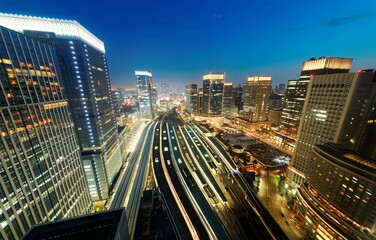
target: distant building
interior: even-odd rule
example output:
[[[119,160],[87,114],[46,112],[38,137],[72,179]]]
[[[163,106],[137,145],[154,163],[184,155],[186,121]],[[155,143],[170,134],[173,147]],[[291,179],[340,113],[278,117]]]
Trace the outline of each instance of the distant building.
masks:
[[[154,110],[153,103],[153,96],[152,98],[153,90],[152,75],[150,72],[144,71],[135,71],[136,80],[137,84],[138,99],[140,118],[145,119],[153,119],[154,116],[153,111]]]
[[[55,47],[0,26],[0,105],[1,109],[0,116],[1,137],[0,142],[0,200],[0,239],[19,239],[33,225],[48,221],[90,213],[92,208],[88,185],[86,180],[79,146],[74,128],[74,123],[68,107],[68,100],[58,58]]]
[[[272,84],[272,78],[269,76],[252,76],[247,78],[243,92],[244,105],[243,106],[243,118],[248,120],[252,122],[258,122],[267,121],[268,117],[269,103],[269,97],[271,92]]]
[[[152,91],[152,99],[153,113],[154,115],[157,111],[158,105],[157,106],[158,94],[158,86],[155,84],[153,84]]]
[[[170,88],[168,84],[163,83],[159,85],[159,98],[162,99],[167,99],[169,98]]]
[[[272,93],[269,97],[269,108],[270,110],[275,109],[282,109],[282,96],[277,94]]]
[[[115,117],[117,117],[123,114],[123,104],[124,100],[122,92],[120,92],[116,90],[117,91],[111,91],[112,101],[113,99],[113,105],[115,113]]]
[[[271,125],[275,127],[280,126],[281,122],[282,109],[271,109],[269,112],[269,120],[271,124]]]
[[[222,115],[223,103],[222,104],[223,98],[223,89],[225,78],[225,74],[223,73],[210,73],[208,74],[203,76],[203,96],[202,115],[207,116],[220,116]]]
[[[224,83],[223,98],[223,113],[222,113],[224,117],[229,118],[233,115],[231,115],[232,109],[232,100],[233,88],[233,84],[230,82],[226,82]]]
[[[241,110],[243,110],[243,89],[242,85],[239,84],[237,87],[233,87],[232,98],[232,105],[237,107],[238,109],[238,113]]]
[[[201,91],[198,92],[198,97],[197,112],[198,114],[202,114],[203,104],[203,92],[201,88]]]
[[[280,83],[278,86],[276,93],[277,94],[283,96],[284,96],[286,89],[286,84],[284,83]]]
[[[198,106],[197,107],[198,99],[198,93],[197,84],[193,83],[189,83],[191,84],[187,84],[185,88],[186,104],[186,111],[191,114],[196,114]]]
[[[280,131],[275,134],[284,147],[294,151],[300,121],[308,87],[312,76],[327,74],[348,73],[351,67],[352,62],[352,58],[339,58],[325,57],[317,59],[313,58],[304,62],[302,66],[300,79],[296,80],[289,80],[286,91],[284,100],[282,116],[282,123]]]

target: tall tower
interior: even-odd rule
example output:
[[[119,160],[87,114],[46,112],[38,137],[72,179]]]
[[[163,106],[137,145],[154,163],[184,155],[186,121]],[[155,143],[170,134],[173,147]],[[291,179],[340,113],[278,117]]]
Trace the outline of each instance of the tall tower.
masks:
[[[190,113],[196,114],[198,106],[197,107],[198,101],[198,91],[197,84],[193,83],[189,83],[191,84],[187,84],[185,89],[186,101],[186,111]]]
[[[232,106],[232,98],[233,84],[230,82],[226,82],[224,83],[223,100],[223,116],[229,118],[230,118],[231,114]]]
[[[348,73],[351,67],[352,62],[352,58],[339,58],[326,57],[317,59],[313,58],[303,63],[299,80],[289,80],[287,86],[282,114],[282,122],[280,132],[276,134],[284,146],[290,150],[294,150],[301,116],[307,91],[310,81],[311,76],[314,76],[326,74]]]
[[[6,28],[0,26],[0,129],[1,133],[0,140],[0,196],[1,200],[0,209],[1,226],[0,231],[0,239],[19,239],[32,225],[48,221],[90,213],[92,208],[91,202],[80,154],[80,150],[74,130],[73,123],[68,107],[68,101],[57,55],[54,47],[43,43]]]
[[[357,72],[355,73],[333,74],[313,76],[308,89],[306,99],[302,113],[296,146],[290,166],[290,177],[295,183],[300,184],[304,181],[308,169],[311,164],[309,163],[312,150],[315,145],[330,142],[343,145],[350,150],[355,150],[369,146],[374,149],[375,144],[367,141],[366,137],[368,137],[365,128],[375,105],[376,94],[375,72]],[[368,154],[371,156],[373,151],[371,149]]]
[[[82,158],[92,200],[108,199],[109,190],[122,164],[118,140],[116,121],[112,104],[111,88],[105,52],[104,43],[82,26],[76,21],[24,16],[5,14],[0,14],[0,24],[52,45],[56,47],[58,57],[61,68],[69,103],[69,107],[73,118],[74,124],[81,150]]]
[[[203,97],[202,114],[206,116],[221,116],[223,107],[222,103],[223,93],[223,89],[225,78],[225,74],[223,73],[210,73],[208,74],[203,76]]]
[[[271,92],[272,86],[272,77],[268,76],[252,76],[248,78],[243,91],[244,104],[243,109],[243,117],[248,120],[252,122],[256,122],[267,121],[268,117],[269,103],[269,97]]]
[[[152,80],[152,75],[150,72],[146,71],[135,71],[135,73],[137,84],[138,99],[139,105],[140,118],[148,119],[152,119],[154,115],[153,114],[153,109],[152,92],[153,90],[152,85],[153,87]]]

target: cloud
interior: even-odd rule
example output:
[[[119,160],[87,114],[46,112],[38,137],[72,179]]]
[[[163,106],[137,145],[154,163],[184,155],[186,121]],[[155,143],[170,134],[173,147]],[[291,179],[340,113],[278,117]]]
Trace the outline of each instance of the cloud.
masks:
[[[283,32],[297,32],[319,27],[329,27],[333,28],[338,27],[345,25],[350,24],[357,21],[368,18],[375,17],[376,13],[364,13],[366,14],[361,14],[353,15],[345,17],[337,18],[330,19],[330,20],[322,24],[318,25],[305,26],[299,27],[294,27],[280,30]]]
[[[341,26],[355,22],[359,20],[376,16],[376,13],[367,13],[365,14],[359,14],[346,17],[332,19],[325,24],[325,26],[332,27],[336,27]]]

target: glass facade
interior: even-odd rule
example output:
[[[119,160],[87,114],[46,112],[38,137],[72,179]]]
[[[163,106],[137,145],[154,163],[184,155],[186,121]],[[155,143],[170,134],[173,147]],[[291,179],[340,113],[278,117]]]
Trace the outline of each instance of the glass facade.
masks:
[[[244,101],[243,112],[243,118],[252,122],[260,122],[268,120],[269,100],[270,95],[272,86],[272,78],[269,76],[256,76],[252,77],[248,77],[247,81],[245,84],[243,94]]]
[[[138,99],[140,118],[148,119],[152,119],[154,114],[153,113],[153,103],[152,94],[153,96],[152,89],[153,91],[152,82],[152,75],[150,72],[144,71],[137,71],[135,72],[137,87],[138,95]]]
[[[190,84],[186,85],[185,89],[186,101],[186,111],[190,113],[196,114],[197,113],[198,105],[197,107],[198,99],[198,94],[197,89],[198,91],[197,84]]]
[[[289,80],[288,83],[285,98],[282,114],[282,122],[280,131],[276,133],[281,140],[283,147],[292,151],[294,150],[296,143],[296,139],[299,127],[300,120],[307,93],[307,90],[309,86],[311,76],[329,74],[344,73],[348,73],[351,67],[352,59],[348,58],[332,58],[329,57],[325,58],[321,58],[317,59],[313,58],[303,63],[299,80]]]
[[[70,109],[81,150],[82,158],[85,162],[85,171],[93,200],[108,199],[108,191],[122,165],[118,140],[116,121],[112,104],[111,88],[103,42],[102,42],[87,30],[75,21],[62,20],[14,15],[0,14],[0,23],[41,41],[52,45],[56,47],[58,59],[65,85]],[[91,167],[87,167],[90,161]]]
[[[202,114],[206,116],[220,116],[222,115],[223,105],[223,91],[225,78],[225,74],[223,73],[209,73],[211,74],[204,75],[203,78],[203,85]]]
[[[232,106],[232,98],[233,84],[230,82],[226,82],[224,83],[223,100],[223,116],[229,118],[230,118],[231,114]]]
[[[92,207],[80,155],[80,150],[74,130],[73,122],[68,107],[68,100],[66,96],[55,48],[0,26],[0,107],[0,138],[0,223],[0,239],[19,239],[32,225],[47,221],[89,213]]]

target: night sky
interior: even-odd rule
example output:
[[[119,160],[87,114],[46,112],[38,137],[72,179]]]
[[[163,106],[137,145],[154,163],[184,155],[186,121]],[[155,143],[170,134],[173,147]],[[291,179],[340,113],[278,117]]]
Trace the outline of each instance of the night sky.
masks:
[[[351,0],[322,0],[308,1],[276,0],[272,1],[234,0],[230,1],[196,0],[184,1],[180,0],[122,0],[95,1],[91,0],[32,0],[28,1],[6,1],[1,3],[0,12],[76,20],[99,38],[105,43],[112,85],[114,87],[135,87],[134,70],[147,70],[153,73],[154,83],[168,83],[176,87],[183,86],[190,81],[202,84],[202,75],[209,72],[226,72],[228,82],[243,83],[248,75],[271,75],[275,84],[298,78],[302,62],[312,57],[330,56],[354,58],[352,71],[364,68],[376,68],[376,0],[357,1]]]

